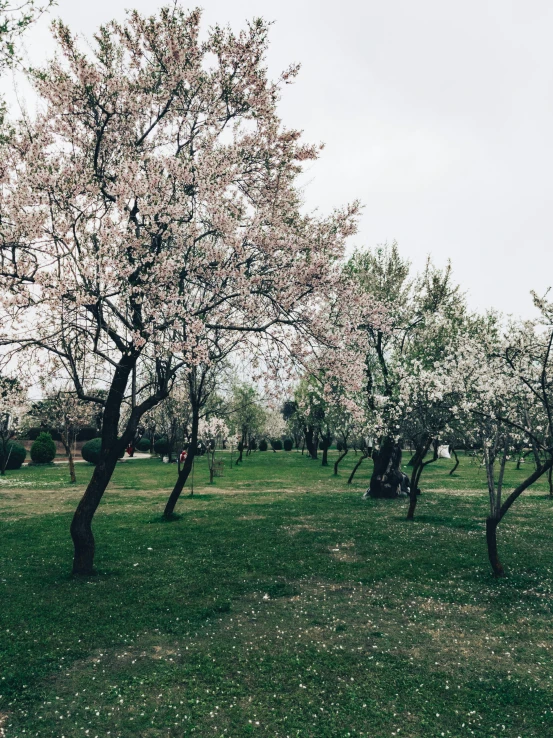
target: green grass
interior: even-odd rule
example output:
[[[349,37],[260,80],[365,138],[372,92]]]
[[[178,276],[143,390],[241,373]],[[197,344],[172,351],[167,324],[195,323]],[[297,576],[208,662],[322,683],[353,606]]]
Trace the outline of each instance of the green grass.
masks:
[[[482,532],[487,509],[483,470],[466,457],[454,478],[447,474],[452,462],[441,460],[427,470],[414,524],[405,522],[406,502],[361,500],[372,464],[365,461],[352,487],[345,484],[356,457],[348,455],[339,476],[296,453],[254,453],[209,486],[205,458],[197,462],[194,497],[180,499],[178,521],[161,523],[160,516],[176,470],[155,460],[120,463],[95,519],[98,575],[84,580],[69,576],[72,551],[68,530],[72,512],[92,469],[78,465],[79,486],[68,485],[66,467],[23,468],[0,481],[0,721],[6,736],[84,737],[171,736],[370,737],[499,736],[527,738],[553,736],[552,590],[551,529],[553,507],[543,482],[518,501],[501,526],[498,541],[508,577],[496,582],[490,575]],[[507,481],[513,486],[525,475],[510,465]]]

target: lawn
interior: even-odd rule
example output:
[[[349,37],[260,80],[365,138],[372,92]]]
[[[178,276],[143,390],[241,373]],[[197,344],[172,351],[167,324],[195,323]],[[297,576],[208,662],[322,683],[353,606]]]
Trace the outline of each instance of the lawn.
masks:
[[[78,465],[79,486],[67,485],[67,467],[27,467],[0,481],[0,735],[54,737],[258,736],[331,738],[348,736],[421,738],[474,736],[553,737],[552,587],[551,529],[553,506],[542,483],[518,501],[501,526],[498,543],[508,577],[497,582],[491,577],[483,537],[487,503],[483,471],[476,461],[463,457],[456,477],[447,475],[452,462],[441,460],[427,470],[414,524],[405,521],[406,501],[362,501],[372,462],[364,462],[352,486],[345,484],[356,457],[348,455],[339,476],[294,452],[265,452],[244,459],[242,467],[229,469],[209,487],[206,459],[199,460],[195,473],[195,494],[178,502],[179,520],[161,523],[160,515],[176,470],[155,460],[134,460],[120,464],[95,520],[98,576],[78,580],[69,575],[72,551],[68,528],[73,510],[92,468]],[[507,477],[513,485],[523,474],[510,466]]]

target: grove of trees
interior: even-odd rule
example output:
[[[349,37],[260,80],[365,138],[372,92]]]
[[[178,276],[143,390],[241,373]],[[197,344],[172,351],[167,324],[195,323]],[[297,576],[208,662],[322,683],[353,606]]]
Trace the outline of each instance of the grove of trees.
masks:
[[[5,473],[18,418],[27,413],[39,427],[60,437],[68,458],[71,483],[76,481],[73,451],[80,430],[98,428],[97,458],[91,479],[75,511],[71,526],[75,575],[94,571],[95,541],[91,524],[121,455],[139,442],[179,461],[163,515],[171,520],[200,450],[209,453],[210,482],[215,474],[216,448],[236,448],[235,464],[244,464],[255,449],[297,449],[308,463],[327,465],[330,446],[338,443],[340,454],[329,473],[337,474],[347,453],[359,455],[354,471],[372,455],[369,498],[396,498],[409,487],[408,519],[413,521],[426,467],[437,459],[439,446],[477,450],[485,467],[490,506],[485,528],[492,573],[503,575],[497,541],[497,527],[517,498],[544,474],[553,483],[553,302],[534,294],[535,320],[518,321],[470,311],[450,265],[441,270],[430,261],[416,274],[395,243],[347,253],[357,223],[359,202],[339,207],[326,216],[305,211],[299,179],[304,167],[319,157],[319,147],[303,142],[300,132],[286,128],[278,115],[280,90],[299,73],[295,65],[270,80],[266,66],[269,25],[257,18],[237,34],[225,27],[201,28],[201,11],[184,12],[175,4],[148,18],[131,11],[126,20],[101,26],[88,48],[60,20],[53,23],[57,55],[41,69],[29,73],[40,103],[35,114],[4,121],[0,145],[0,430],[1,474]],[[15,38],[45,7],[29,2],[25,13],[2,29],[5,59],[15,57]],[[507,460],[527,452],[535,462],[525,481],[511,491],[503,490]],[[411,454],[407,486],[402,458],[408,447]],[[41,382],[41,400],[29,390]]]

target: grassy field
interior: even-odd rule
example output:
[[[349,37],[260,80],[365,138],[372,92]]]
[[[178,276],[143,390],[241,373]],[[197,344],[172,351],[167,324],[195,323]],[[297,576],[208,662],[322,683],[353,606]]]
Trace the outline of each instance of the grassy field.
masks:
[[[500,552],[509,576],[498,582],[490,576],[483,536],[487,506],[483,471],[476,462],[464,458],[455,478],[447,475],[452,462],[441,460],[428,470],[414,523],[405,522],[406,502],[361,500],[371,468],[367,461],[350,488],[345,482],[355,460],[351,453],[338,476],[294,452],[254,453],[210,486],[204,458],[195,470],[195,496],[179,501],[180,519],[166,524],[159,518],[176,469],[152,459],[120,464],[95,520],[98,576],[83,580],[69,577],[72,549],[68,534],[71,514],[92,469],[80,464],[78,488],[68,486],[66,467],[24,468],[0,481],[0,735],[65,737],[250,736],[332,738],[346,736],[423,738],[474,736],[553,737],[552,584],[551,529],[553,506],[542,483],[518,501],[500,528]],[[511,484],[524,474],[508,469]]]

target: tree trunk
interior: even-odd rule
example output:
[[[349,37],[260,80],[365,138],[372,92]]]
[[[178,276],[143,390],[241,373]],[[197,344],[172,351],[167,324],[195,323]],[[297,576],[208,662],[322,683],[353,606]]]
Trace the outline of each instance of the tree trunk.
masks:
[[[318,431],[314,431],[313,436],[313,438],[311,450],[311,457],[313,460],[317,460],[318,458],[319,434]]]
[[[314,432],[313,428],[307,427],[304,430],[305,445],[310,458],[315,458],[313,454],[313,442]]]
[[[77,480],[76,479],[75,466],[73,454],[71,447],[68,454],[69,467],[70,479],[71,484],[75,484]]]
[[[375,498],[395,498],[398,496],[401,484],[401,445],[389,438],[385,438],[383,443],[379,451],[373,453],[374,466],[369,488],[369,496]]]
[[[323,450],[322,461],[322,466],[328,466],[328,449],[325,443]]]
[[[338,472],[338,466],[339,464],[347,454],[349,449],[347,448],[346,448],[336,461],[334,465],[334,475],[337,476]]]
[[[553,467],[550,467],[548,473],[549,497],[553,497]]]
[[[362,455],[357,462],[352,471],[348,479],[348,480],[347,484],[351,484],[356,472],[362,463],[365,457],[366,456]]]
[[[497,527],[501,519],[488,517],[486,521],[486,537],[489,560],[495,577],[500,577],[504,576],[504,570],[498,556],[497,545]]]
[[[422,460],[420,457],[421,453],[421,449],[417,448],[408,463],[408,467],[413,467],[417,466],[420,461]]]
[[[455,459],[455,463],[452,469],[450,470],[449,475],[452,476],[458,467],[460,462],[456,451],[454,448],[451,448],[451,452],[453,455]]]
[[[192,406],[192,419],[191,436],[186,459],[178,475],[177,480],[166,504],[163,515],[164,519],[171,519],[174,513],[175,507],[184,487],[192,469],[198,441],[199,408]]]
[[[99,463],[95,467],[91,480],[75,512],[71,525],[70,531],[74,546],[73,574],[88,575],[94,572],[94,563],[95,543],[92,531],[92,520],[97,508],[108,485],[117,462],[119,453],[117,445],[107,453],[102,453]]]
[[[95,546],[92,530],[92,519],[108,485],[119,457],[119,453],[134,436],[139,419],[132,414],[122,437],[117,438],[121,407],[130,373],[137,359],[128,359],[119,364],[114,375],[104,408],[102,428],[102,438],[100,458],[85,492],[75,512],[70,529],[74,547],[73,574],[93,574]]]
[[[0,465],[0,475],[5,476],[6,467],[8,462],[7,453],[8,443],[4,437],[2,439],[2,461]]]

